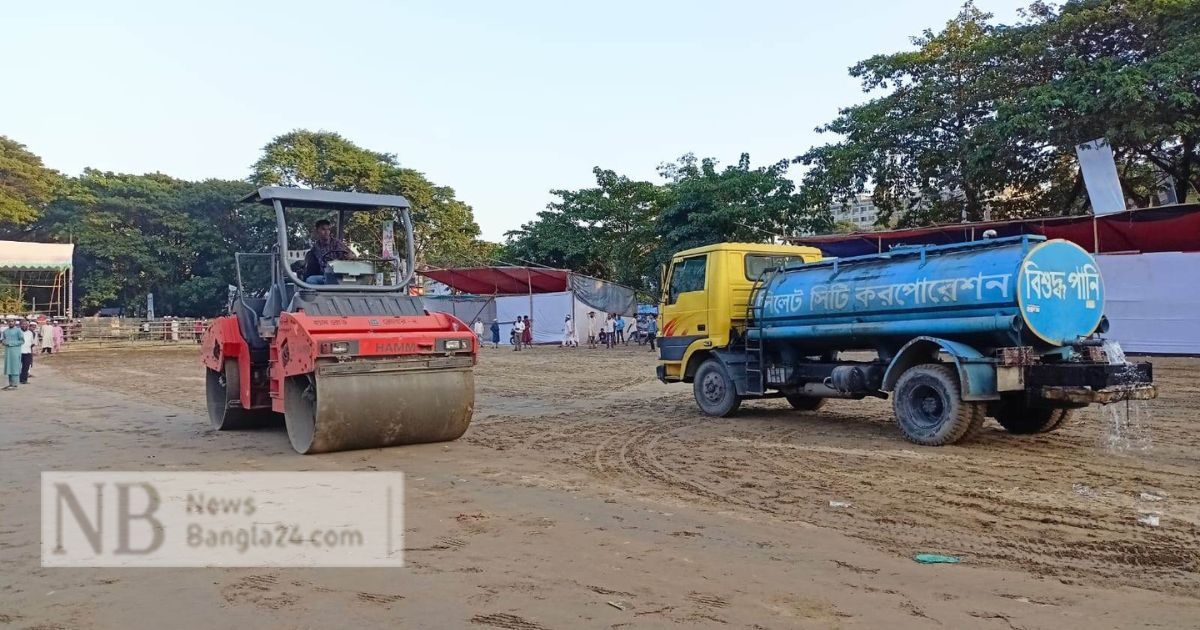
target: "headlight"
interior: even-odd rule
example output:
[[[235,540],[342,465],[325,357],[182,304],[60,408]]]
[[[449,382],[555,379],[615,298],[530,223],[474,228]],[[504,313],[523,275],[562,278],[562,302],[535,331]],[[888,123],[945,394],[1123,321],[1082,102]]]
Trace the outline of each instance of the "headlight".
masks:
[[[446,350],[461,350],[466,348],[466,343],[464,340],[456,339],[449,339],[444,341],[444,346]]]
[[[350,351],[350,342],[334,342],[331,346],[331,354],[344,354]]]

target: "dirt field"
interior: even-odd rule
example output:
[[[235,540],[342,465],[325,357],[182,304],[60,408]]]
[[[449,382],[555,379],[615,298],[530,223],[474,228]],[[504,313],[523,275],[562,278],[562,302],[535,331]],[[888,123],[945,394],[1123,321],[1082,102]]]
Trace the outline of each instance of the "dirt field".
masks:
[[[643,626],[844,627],[1196,627],[1200,622],[1200,439],[1194,426],[1200,406],[1199,359],[1155,359],[1155,373],[1162,395],[1123,424],[1099,410],[1081,414],[1053,435],[1011,436],[991,421],[978,440],[957,447],[921,448],[902,441],[886,401],[833,401],[816,414],[795,413],[779,400],[747,403],[737,418],[715,420],[698,415],[688,385],[665,386],[652,379],[653,356],[645,349],[486,351],[477,370],[477,412],[471,430],[457,443],[304,457],[292,454],[283,428],[237,433],[212,433],[203,414],[203,380],[192,348],[67,353],[35,365],[35,384],[0,398],[4,521],[0,522],[0,623],[18,627],[69,627],[162,621],[177,625],[230,625],[246,620],[279,627],[317,627],[349,620],[414,627],[534,628]],[[43,470],[402,470],[409,476],[407,567],[395,570],[47,570],[37,566],[37,473]],[[917,551],[959,555],[962,566],[924,566],[909,559]],[[1147,512],[1160,515],[1158,527],[1138,523]]]

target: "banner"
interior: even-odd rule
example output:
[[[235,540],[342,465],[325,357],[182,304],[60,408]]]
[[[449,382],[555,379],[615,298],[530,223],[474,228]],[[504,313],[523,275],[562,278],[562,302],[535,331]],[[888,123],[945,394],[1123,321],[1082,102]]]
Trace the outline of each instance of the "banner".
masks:
[[[1101,138],[1077,146],[1076,151],[1088,195],[1090,199],[1094,216],[1125,211],[1126,207],[1118,175],[1112,150],[1106,139]]]

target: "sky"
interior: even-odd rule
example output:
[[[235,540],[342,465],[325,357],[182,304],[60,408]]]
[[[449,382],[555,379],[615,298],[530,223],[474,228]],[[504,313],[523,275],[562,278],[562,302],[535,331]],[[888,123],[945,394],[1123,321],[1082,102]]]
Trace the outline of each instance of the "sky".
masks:
[[[451,186],[473,209],[485,239],[499,241],[555,199],[549,191],[594,185],[592,167],[601,166],[635,178],[659,181],[655,167],[689,152],[729,164],[748,151],[755,166],[791,158],[831,138],[813,130],[866,96],[846,69],[871,55],[907,49],[910,37],[943,25],[962,5],[954,0],[731,1],[571,2],[228,1],[184,2],[57,0],[53,2],[13,2],[0,5],[0,133],[24,144],[50,167],[74,176],[86,167],[129,173],[161,172],[184,179],[245,178],[265,143],[295,128],[336,131],[364,148],[397,154],[401,165],[421,171],[437,184]],[[977,0],[977,6],[1004,22],[1014,21],[1021,0]]]

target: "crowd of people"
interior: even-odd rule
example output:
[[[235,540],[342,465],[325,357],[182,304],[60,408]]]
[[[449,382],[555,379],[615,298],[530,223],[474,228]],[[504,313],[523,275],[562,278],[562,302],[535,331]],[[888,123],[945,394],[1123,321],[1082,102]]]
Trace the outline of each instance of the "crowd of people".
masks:
[[[4,352],[4,370],[6,381],[3,390],[14,390],[21,384],[27,384],[30,378],[35,355],[55,353],[59,351],[64,340],[64,332],[61,324],[45,318],[18,318],[11,315],[0,322],[0,339]]]
[[[603,346],[609,349],[632,342],[638,345],[648,345],[651,351],[655,350],[658,333],[657,315],[647,315],[630,320],[619,314],[609,312],[602,321],[594,311],[590,311],[586,322],[587,346],[593,349]],[[515,352],[533,346],[533,320],[528,316],[519,316],[514,321],[502,323],[510,325],[508,339]],[[580,347],[579,332],[572,316],[567,314],[561,329],[561,347]],[[502,321],[494,319],[490,327],[490,340],[493,348],[498,348],[501,342]],[[487,344],[483,322],[477,318],[471,326],[481,344]]]

